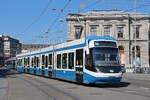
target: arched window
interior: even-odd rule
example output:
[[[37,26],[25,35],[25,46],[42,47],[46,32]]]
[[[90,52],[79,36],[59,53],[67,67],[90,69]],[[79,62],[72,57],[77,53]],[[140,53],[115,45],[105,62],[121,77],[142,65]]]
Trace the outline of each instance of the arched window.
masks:
[[[124,55],[124,47],[123,46],[119,46],[118,49],[119,49],[120,61],[121,64],[125,64],[125,63],[124,60],[125,62]]]

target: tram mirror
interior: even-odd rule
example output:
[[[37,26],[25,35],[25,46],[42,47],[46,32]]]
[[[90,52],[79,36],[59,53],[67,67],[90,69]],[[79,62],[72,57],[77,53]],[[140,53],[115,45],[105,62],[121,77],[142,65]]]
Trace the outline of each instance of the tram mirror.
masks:
[[[86,48],[86,54],[89,55],[89,48]]]
[[[88,56],[89,52],[89,41],[87,39],[86,43],[87,41],[86,53]]]

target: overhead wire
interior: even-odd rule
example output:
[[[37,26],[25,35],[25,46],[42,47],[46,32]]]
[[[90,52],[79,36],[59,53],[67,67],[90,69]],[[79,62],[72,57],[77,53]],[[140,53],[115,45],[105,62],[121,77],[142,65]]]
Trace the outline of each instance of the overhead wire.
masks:
[[[87,9],[93,6],[94,6],[100,2],[104,1],[102,0],[96,0],[96,1],[90,4],[86,7],[81,10],[82,11]]]
[[[139,9],[143,7],[150,6],[150,4],[142,4],[144,5],[140,5],[136,7],[136,9]],[[125,12],[130,11],[135,9],[135,8],[131,8],[127,10],[124,10]]]
[[[90,4],[86,7],[80,10],[83,11],[94,6],[100,2],[104,1],[105,0],[96,0],[96,1]],[[139,9],[146,6],[150,6],[150,4],[143,4],[138,6],[135,8]],[[130,8],[132,9],[123,10],[126,11],[130,11],[136,9],[134,8]],[[118,3],[114,2],[116,3],[111,2],[111,4],[116,4],[114,5],[119,4],[119,5],[123,3]],[[103,2],[103,3],[104,3],[105,2]]]
[[[60,11],[54,20],[50,25],[45,33],[48,34],[51,30],[52,28],[55,24],[61,15],[70,3],[71,1],[72,0],[68,0],[68,1]]]
[[[27,26],[23,32],[21,32],[21,34],[25,33],[27,30],[31,28],[33,24],[35,24],[38,20],[39,22],[39,20],[41,17],[42,16],[45,14],[48,8],[51,4],[53,0],[49,0],[45,7],[38,17],[30,24]]]

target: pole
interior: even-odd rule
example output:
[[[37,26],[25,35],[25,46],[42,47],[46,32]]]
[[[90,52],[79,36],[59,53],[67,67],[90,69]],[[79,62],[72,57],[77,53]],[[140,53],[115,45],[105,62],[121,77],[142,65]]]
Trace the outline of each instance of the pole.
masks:
[[[135,43],[134,52],[134,59],[135,69],[136,67],[136,0],[135,0],[134,4],[135,8],[134,7],[135,12],[135,16],[134,19],[135,17],[134,28],[134,45]]]
[[[86,20],[85,18],[84,25],[85,23],[85,28],[83,29],[85,29],[84,33],[84,37],[86,37]]]
[[[128,22],[129,34],[128,33],[129,37],[129,63],[131,66],[131,32],[130,34],[131,28],[130,30],[131,24],[131,19],[129,13],[128,15]]]

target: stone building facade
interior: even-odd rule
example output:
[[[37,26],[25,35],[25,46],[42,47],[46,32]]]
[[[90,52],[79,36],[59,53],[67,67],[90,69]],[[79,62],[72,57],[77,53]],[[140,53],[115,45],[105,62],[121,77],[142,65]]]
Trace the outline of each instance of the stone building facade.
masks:
[[[118,43],[120,56],[121,64],[126,66],[126,68],[133,68],[135,59],[134,52],[135,44],[134,39],[135,41],[135,34],[136,36],[136,62],[137,66],[144,67],[149,67],[149,32],[150,28],[149,19],[150,19],[148,15],[143,13],[138,13],[119,11],[89,11],[85,13],[75,14],[68,14],[67,18],[68,32],[68,40],[73,40],[81,38],[85,36],[91,35],[100,36],[109,36],[114,37],[117,39]]]

